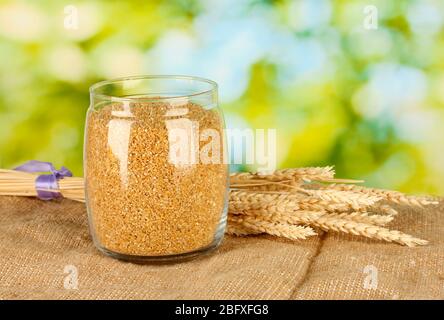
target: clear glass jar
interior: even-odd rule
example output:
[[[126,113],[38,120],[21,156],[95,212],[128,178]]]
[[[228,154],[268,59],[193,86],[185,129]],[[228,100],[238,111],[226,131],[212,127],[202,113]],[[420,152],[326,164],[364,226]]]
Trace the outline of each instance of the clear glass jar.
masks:
[[[181,76],[148,76],[124,78],[97,83],[90,88],[91,105],[88,110],[85,130],[84,169],[87,208],[91,235],[98,249],[106,254],[116,258],[137,262],[178,260],[197,256],[216,248],[222,240],[226,224],[229,182],[228,165],[224,162],[225,148],[224,122],[222,113],[218,106],[216,83],[202,78]]]

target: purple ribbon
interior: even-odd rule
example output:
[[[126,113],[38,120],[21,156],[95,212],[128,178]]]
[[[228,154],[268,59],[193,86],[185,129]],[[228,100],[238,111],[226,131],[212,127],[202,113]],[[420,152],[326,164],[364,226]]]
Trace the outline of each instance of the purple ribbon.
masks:
[[[60,170],[56,170],[52,163],[33,160],[31,160],[13,169],[14,170],[33,173],[38,172],[51,172],[51,174],[44,174],[37,176],[35,182],[35,186],[37,193],[37,197],[43,200],[51,200],[57,198],[61,196],[59,189],[58,180],[64,177],[72,177],[72,172],[68,169],[66,167],[62,166]]]

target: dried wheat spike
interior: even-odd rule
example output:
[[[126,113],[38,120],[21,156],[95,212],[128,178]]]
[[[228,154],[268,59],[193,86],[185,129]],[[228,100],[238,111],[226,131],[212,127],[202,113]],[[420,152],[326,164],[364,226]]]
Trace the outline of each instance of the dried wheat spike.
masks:
[[[408,196],[400,192],[396,191],[364,187],[360,186],[353,185],[339,184],[333,184],[326,187],[329,189],[344,191],[351,191],[358,192],[364,194],[375,195],[383,199],[393,203],[420,207],[430,205],[435,205],[439,203],[426,197]]]
[[[347,203],[332,203],[329,201],[293,193],[268,193],[259,191],[241,190],[230,190],[229,206],[229,210],[239,212],[247,210],[259,210],[271,212],[292,212],[300,210],[307,211],[317,211],[342,212],[356,210],[356,208],[361,208],[362,205],[356,204],[353,206]],[[365,206],[367,208],[367,202]]]
[[[259,231],[254,231],[245,227],[241,224],[240,223],[229,220],[227,226],[225,233],[228,234],[238,236],[240,236],[255,235],[263,233]]]
[[[305,211],[300,211],[293,213],[279,212],[271,214],[263,214],[257,211],[250,211],[242,213],[242,214],[249,217],[250,219],[254,219],[260,221],[265,221],[275,223],[280,223],[293,225],[302,224],[309,224],[318,219],[325,214],[325,212]]]
[[[259,192],[247,190],[237,190],[235,189],[230,191],[230,201],[243,201],[247,202],[268,201],[279,201],[292,200],[296,200],[300,199],[304,197],[303,195],[294,194],[279,192]]]
[[[324,216],[311,223],[311,225],[321,228],[322,230],[349,233],[360,236],[382,240],[389,242],[394,242],[411,247],[418,245],[426,245],[428,241],[416,238],[410,235],[394,230],[390,230],[386,228],[348,220],[325,216]]]
[[[261,172],[253,173],[246,172],[238,173],[232,173],[229,178],[233,181],[248,180],[255,180],[253,179],[271,181],[277,182],[287,180],[295,180],[322,181],[326,179],[332,179],[334,176],[334,172],[333,167],[309,167],[307,168],[293,168],[277,170],[271,173],[259,173]]]
[[[347,212],[343,212],[345,213],[331,214],[327,217],[354,221],[356,222],[376,225],[383,226],[393,221],[394,217],[391,215],[375,215],[377,214],[371,215],[366,212],[353,212],[349,213]]]
[[[340,219],[363,223],[384,226],[393,220],[393,216],[375,215],[370,215],[367,213],[358,212],[330,214],[324,211],[315,211],[277,212],[270,213],[259,210],[252,210],[238,214],[250,215],[260,220],[282,223],[283,222],[291,224],[310,224],[317,221],[319,219],[324,216],[330,218]]]
[[[251,230],[261,232],[280,237],[283,237],[295,240],[304,239],[310,236],[316,235],[316,232],[312,228],[303,226],[290,225],[282,223],[277,223],[259,220],[254,217],[243,216],[241,217],[229,217],[229,221],[237,222]]]
[[[381,206],[376,206],[374,207],[374,211],[378,211],[389,216],[394,216],[398,215],[399,212],[395,209],[388,205],[379,205]]]
[[[292,212],[275,210],[276,211],[271,212],[264,209],[259,209],[255,210],[251,210],[239,211],[235,212],[229,211],[229,215],[233,217],[237,216],[250,217],[255,219],[260,220],[277,223],[300,224],[308,224],[314,221],[327,213],[323,211],[307,211],[301,210]]]
[[[271,195],[256,193],[251,193],[234,192],[230,195],[229,208],[229,212],[237,212],[241,213],[249,211],[254,211],[255,213],[270,214],[280,212],[296,212],[308,206],[306,206],[297,200],[293,200],[291,196],[283,195]],[[323,210],[322,206],[317,206],[316,209]]]
[[[309,211],[315,211],[338,212],[343,212],[348,211],[353,209],[352,206],[346,203],[332,203],[328,201],[321,199],[308,197],[301,199],[298,203],[299,209]]]
[[[278,210],[289,211],[298,210],[299,208],[296,199],[301,196],[294,195],[290,195],[277,193],[265,193],[249,192],[237,190],[231,190],[229,198],[229,211],[263,210],[272,212]]]
[[[304,190],[308,195],[327,201],[331,203],[342,204],[348,204],[352,209],[357,210],[361,209],[366,208],[373,205],[377,202],[381,200],[381,197],[376,195],[360,193],[360,192],[337,190]]]

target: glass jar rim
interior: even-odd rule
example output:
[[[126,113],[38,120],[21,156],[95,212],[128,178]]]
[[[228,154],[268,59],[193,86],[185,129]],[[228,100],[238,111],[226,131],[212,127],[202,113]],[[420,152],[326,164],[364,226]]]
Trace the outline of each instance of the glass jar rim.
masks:
[[[217,83],[215,81],[205,78],[196,76],[180,75],[139,75],[137,76],[130,76],[115,78],[98,82],[93,84],[89,89],[90,95],[95,97],[95,98],[122,102],[129,101],[134,101],[135,97],[122,97],[101,93],[95,92],[99,89],[112,84],[122,83],[126,81],[149,80],[182,80],[195,81],[199,83],[205,83],[211,86],[210,88],[205,90],[196,90],[196,92],[188,94],[173,95],[165,97],[162,97],[162,99],[181,99],[189,97],[194,97],[212,93],[213,92],[217,91],[218,87]],[[138,97],[137,101],[144,100],[142,101],[158,100],[158,97]]]

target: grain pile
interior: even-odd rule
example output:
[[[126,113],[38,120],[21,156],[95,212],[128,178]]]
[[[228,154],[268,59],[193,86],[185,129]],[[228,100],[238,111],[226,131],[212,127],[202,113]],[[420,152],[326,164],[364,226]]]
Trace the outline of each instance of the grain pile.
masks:
[[[116,104],[108,105],[98,110],[90,110],[88,114],[85,143],[85,169],[87,202],[93,236],[99,246],[117,253],[144,256],[157,256],[178,254],[190,252],[210,246],[221,239],[225,228],[226,218],[225,211],[227,198],[228,168],[221,161],[217,164],[204,164],[200,163],[185,165],[173,164],[169,159],[170,142],[168,135],[168,127],[178,119],[188,119],[198,124],[200,130],[211,128],[222,134],[223,126],[219,114],[212,110],[206,110],[200,106],[190,102],[180,105],[173,105],[159,101],[155,102],[132,103],[127,106]]]

